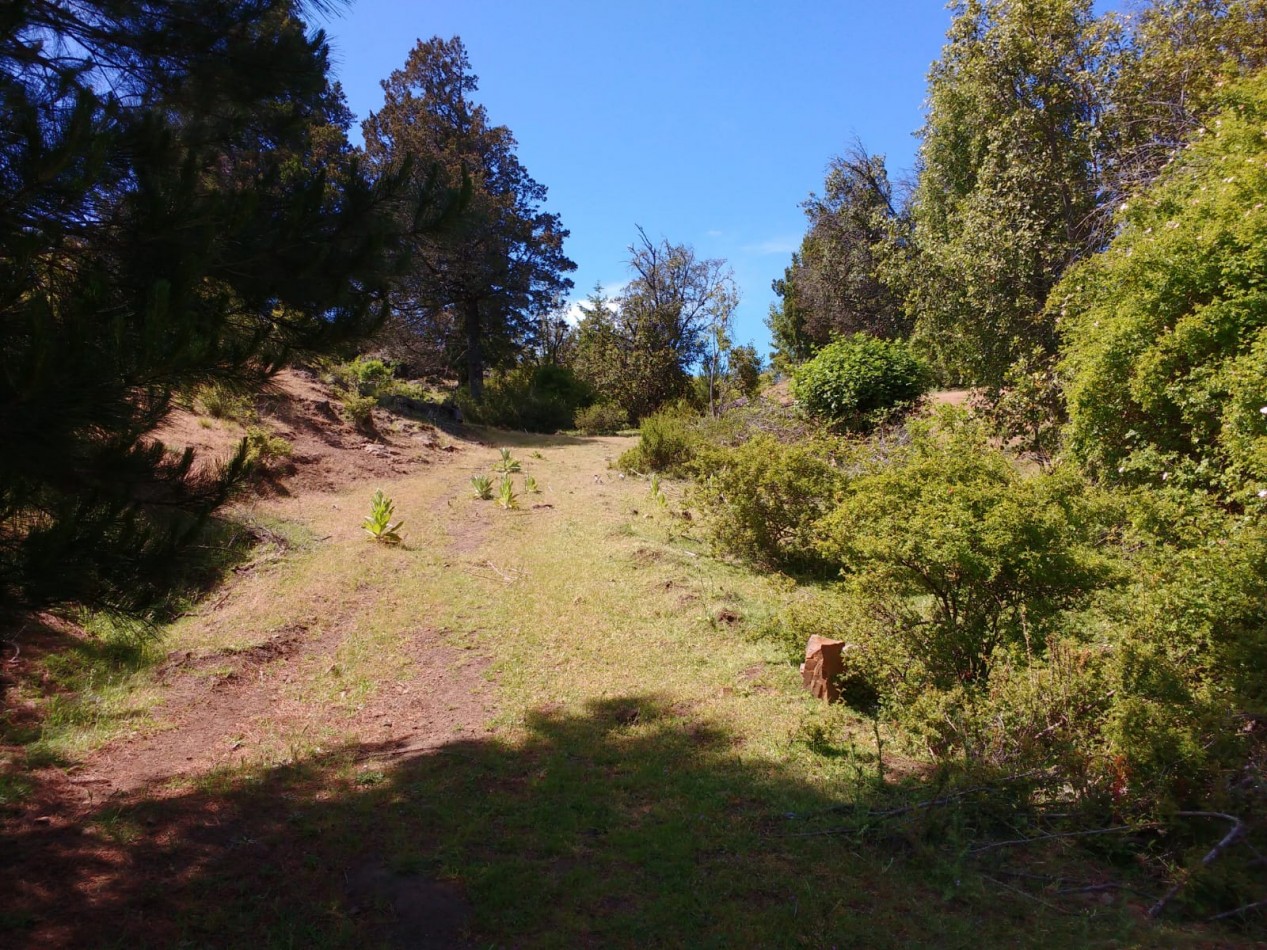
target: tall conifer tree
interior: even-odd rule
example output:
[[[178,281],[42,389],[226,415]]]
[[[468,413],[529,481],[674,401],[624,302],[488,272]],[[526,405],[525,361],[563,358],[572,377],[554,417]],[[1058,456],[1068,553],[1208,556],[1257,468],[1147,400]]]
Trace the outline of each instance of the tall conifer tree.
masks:
[[[194,477],[191,456],[175,457],[148,436],[181,392],[214,381],[249,387],[293,354],[365,331],[380,318],[393,228],[383,210],[390,181],[371,187],[345,145],[340,96],[328,83],[325,38],[305,29],[302,2],[278,0],[17,0],[0,10],[0,276],[0,566],[0,598],[11,604],[42,605],[73,601],[133,607],[160,593],[178,549],[205,514],[221,501],[240,468],[240,460],[217,478]]]
[[[386,101],[363,125],[366,153],[374,167],[387,174],[410,162],[419,181],[432,181],[463,194],[463,208],[448,227],[420,237],[415,244],[411,273],[398,282],[392,305],[400,319],[419,335],[445,338],[449,363],[476,399],[481,398],[485,366],[510,363],[526,348],[542,318],[573,285],[565,275],[576,267],[562,252],[567,233],[557,215],[541,210],[548,190],[532,178],[516,156],[516,140],[508,127],[492,125],[484,108],[471,99],[478,82],[460,38],[419,41],[404,66],[382,83]]]

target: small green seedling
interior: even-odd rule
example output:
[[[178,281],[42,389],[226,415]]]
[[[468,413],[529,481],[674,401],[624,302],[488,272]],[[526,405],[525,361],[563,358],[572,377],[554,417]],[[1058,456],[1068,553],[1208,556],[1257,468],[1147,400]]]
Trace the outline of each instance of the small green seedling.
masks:
[[[391,522],[395,504],[379,489],[371,500],[371,514],[363,521],[363,528],[374,540],[387,544],[401,544],[403,539],[398,530],[404,521]]]
[[[530,474],[525,476],[524,483],[524,489],[527,493],[534,494],[538,494],[542,492],[534,476]]]
[[[661,484],[661,476],[657,473],[653,473],[651,477],[651,494],[654,501],[661,507],[667,508],[668,502],[667,496],[664,493]]]
[[[520,472],[521,468],[520,462],[512,457],[511,450],[503,447],[500,451],[500,460],[494,466],[494,471],[507,474]]]
[[[518,507],[518,498],[513,488],[513,480],[510,474],[505,474],[502,479],[499,487],[498,504],[505,509],[510,510]]]
[[[493,484],[491,479],[486,475],[480,474],[472,477],[471,482],[475,498],[482,500],[490,500],[493,496]]]

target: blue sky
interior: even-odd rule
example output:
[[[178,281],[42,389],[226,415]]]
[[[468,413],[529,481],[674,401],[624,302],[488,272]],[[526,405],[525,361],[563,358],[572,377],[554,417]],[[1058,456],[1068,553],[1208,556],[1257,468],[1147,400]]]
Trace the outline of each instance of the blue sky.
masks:
[[[353,0],[350,6],[317,23],[329,33],[335,72],[358,119],[382,105],[380,80],[402,65],[418,38],[461,36],[479,80],[478,101],[517,137],[521,162],[549,191],[548,206],[571,232],[566,251],[577,264],[575,300],[581,300],[598,280],[611,289],[626,280],[628,248],[641,224],[651,238],[691,244],[702,256],[725,258],[733,268],[743,297],[736,318],[736,340],[767,348],[771,280],[781,275],[805,228],[799,203],[821,186],[827,162],[857,135],[870,151],[887,155],[891,174],[912,167],[928,67],[939,54],[951,14],[938,0],[730,2],[644,0],[630,4],[587,0],[449,0]]]

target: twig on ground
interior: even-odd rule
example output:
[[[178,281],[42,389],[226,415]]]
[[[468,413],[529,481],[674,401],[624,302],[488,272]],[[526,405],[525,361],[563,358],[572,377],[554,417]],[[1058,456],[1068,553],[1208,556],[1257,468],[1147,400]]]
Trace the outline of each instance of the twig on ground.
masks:
[[[1013,839],[991,843],[967,850],[967,854],[972,855],[999,848],[1033,843],[1041,841],[1068,838],[1083,837],[1137,830],[1139,826],[1126,825],[1105,828],[1038,835],[1026,838]]]
[[[1242,906],[1230,911],[1224,912],[1209,918],[1209,922],[1214,922],[1230,918],[1255,909],[1267,907],[1267,900],[1262,900]]]
[[[524,572],[511,568],[515,575],[508,574],[499,569],[491,560],[487,560],[482,563],[499,575],[502,579],[508,583],[513,583],[518,577],[522,577]]]
[[[436,753],[445,751],[446,742],[433,742],[429,743],[422,743],[386,750],[369,751],[360,753],[355,757],[355,761],[363,761],[381,758],[391,758],[414,753],[421,753],[425,752]]]
[[[1018,888],[1010,885],[1004,882],[983,874],[983,878],[1003,888],[1033,901],[1057,913],[1065,915],[1071,912]]]
[[[14,655],[5,661],[6,665],[15,665],[20,655],[20,645],[18,642],[9,640],[0,640],[0,643],[5,643],[14,648]]]
[[[1245,833],[1245,823],[1238,817],[1224,813],[1200,811],[1180,811],[1175,814],[1180,817],[1199,817],[1220,819],[1231,822],[1233,826],[1227,833],[1201,860],[1200,866],[1206,868]],[[1149,910],[1147,916],[1151,919],[1158,917],[1167,905],[1183,888],[1191,877],[1191,873],[1185,873]]]

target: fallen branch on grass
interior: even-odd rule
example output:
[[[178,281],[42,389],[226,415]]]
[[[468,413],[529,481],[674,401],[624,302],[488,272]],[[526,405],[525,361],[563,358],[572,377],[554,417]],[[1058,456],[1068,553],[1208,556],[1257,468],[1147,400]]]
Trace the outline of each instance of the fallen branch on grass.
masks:
[[[1129,825],[1123,825],[1106,828],[1046,834],[995,842],[969,849],[967,854],[972,855],[999,848],[1028,844],[1041,841],[1069,838],[1083,837],[1137,830],[1141,826]]]
[[[1215,861],[1224,851],[1238,840],[1245,832],[1244,822],[1238,817],[1224,813],[1197,811],[1180,811],[1175,814],[1180,817],[1200,817],[1220,819],[1231,822],[1233,826],[1227,833],[1201,860],[1200,867],[1206,867]],[[1187,873],[1168,890],[1149,910],[1147,916],[1151,919],[1157,918],[1168,904],[1183,888],[1191,877],[1191,873]]]
[[[1224,912],[1209,918],[1209,922],[1214,922],[1230,918],[1255,909],[1267,907],[1267,900],[1262,900],[1236,908],[1236,909]]]

